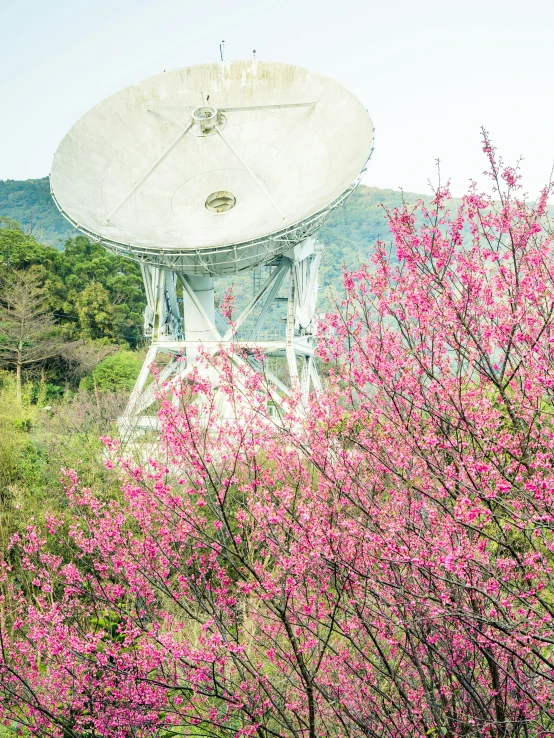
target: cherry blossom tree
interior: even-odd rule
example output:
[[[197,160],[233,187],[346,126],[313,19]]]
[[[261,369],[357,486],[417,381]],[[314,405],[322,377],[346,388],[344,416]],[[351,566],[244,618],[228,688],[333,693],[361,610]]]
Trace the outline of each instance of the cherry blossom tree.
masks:
[[[198,374],[161,395],[161,445],[155,459],[139,463],[127,459],[116,441],[106,439],[110,461],[122,469],[122,498],[106,500],[80,485],[76,472],[66,471],[71,516],[13,540],[5,558],[0,642],[0,714],[18,731],[73,738],[192,735],[315,738],[320,736],[541,738],[554,732],[553,533],[554,245],[547,211],[548,187],[533,204],[522,195],[518,170],[503,165],[484,131],[484,149],[494,190],[486,196],[475,185],[455,208],[446,187],[438,186],[433,199],[388,212],[392,244],[378,243],[372,263],[345,277],[345,299],[325,321],[320,353],[329,368],[328,386],[306,409],[293,397],[280,424],[268,417],[263,376],[223,356],[213,358],[221,377],[219,389],[240,412],[238,420],[218,420],[214,389]]]

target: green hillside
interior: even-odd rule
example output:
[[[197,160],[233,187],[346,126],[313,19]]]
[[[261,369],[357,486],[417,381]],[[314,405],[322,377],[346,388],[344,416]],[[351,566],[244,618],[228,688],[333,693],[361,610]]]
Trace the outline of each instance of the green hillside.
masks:
[[[327,224],[317,233],[317,237],[325,246],[320,273],[320,284],[323,289],[340,284],[342,265],[350,270],[367,261],[371,258],[373,244],[378,239],[388,240],[389,231],[383,206],[390,208],[400,206],[403,198],[413,201],[423,196],[397,191],[368,187],[361,185],[351,197],[344,208],[335,213]]]
[[[22,180],[0,180],[0,216],[8,217],[21,224],[25,232],[33,234],[38,241],[61,248],[66,239],[76,236],[77,232],[58,211],[50,195],[49,181],[48,176],[40,179]]]

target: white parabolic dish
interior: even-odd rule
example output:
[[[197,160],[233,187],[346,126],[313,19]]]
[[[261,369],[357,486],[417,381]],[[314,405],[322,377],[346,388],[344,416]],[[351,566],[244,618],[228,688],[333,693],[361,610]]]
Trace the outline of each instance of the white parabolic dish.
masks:
[[[70,129],[55,154],[50,178],[52,194],[59,209],[73,224],[109,249],[142,262],[194,274],[213,275],[235,273],[272,260],[316,230],[336,207],[342,205],[358,182],[373,148],[373,128],[369,115],[357,98],[333,80],[304,69],[281,63],[250,61],[206,64],[163,73],[118,92],[94,107]]]

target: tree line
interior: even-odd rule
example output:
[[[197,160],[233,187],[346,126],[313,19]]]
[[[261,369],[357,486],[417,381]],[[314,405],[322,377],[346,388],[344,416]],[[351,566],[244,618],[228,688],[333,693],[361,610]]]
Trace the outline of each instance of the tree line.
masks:
[[[145,304],[140,268],[135,262],[110,254],[98,244],[81,235],[66,241],[63,250],[39,243],[33,235],[24,232],[17,222],[4,217],[0,219],[0,261],[4,274],[24,271],[35,275],[39,287],[43,288],[45,307],[50,310],[63,336],[70,339],[104,340],[136,347],[142,336],[143,311]]]
[[[135,349],[142,340],[143,311],[145,303],[140,269],[135,262],[108,254],[102,247],[81,235],[66,241],[63,252],[38,242],[34,236],[24,232],[17,222],[2,216],[0,220],[0,266],[2,273],[0,284],[0,364],[12,368],[16,374],[19,397],[21,393],[22,373],[40,365],[53,381],[61,381],[69,375],[71,367],[79,366],[86,371],[93,356],[100,360],[106,352],[103,346],[113,345]]]

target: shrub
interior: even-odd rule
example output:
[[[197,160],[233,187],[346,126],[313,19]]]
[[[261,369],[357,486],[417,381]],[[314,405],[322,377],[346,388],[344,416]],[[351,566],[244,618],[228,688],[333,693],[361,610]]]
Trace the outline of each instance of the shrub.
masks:
[[[80,388],[92,391],[96,385],[97,389],[103,391],[108,390],[112,391],[125,390],[131,390],[140,371],[142,364],[142,358],[140,354],[129,351],[122,351],[118,353],[110,356],[105,359],[95,368],[93,372],[82,379],[80,384]]]

